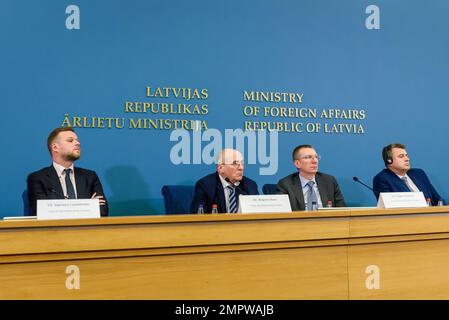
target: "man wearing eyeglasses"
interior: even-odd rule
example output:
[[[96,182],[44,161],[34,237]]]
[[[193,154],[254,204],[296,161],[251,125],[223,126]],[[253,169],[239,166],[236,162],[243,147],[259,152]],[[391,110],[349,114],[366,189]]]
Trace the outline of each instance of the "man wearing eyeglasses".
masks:
[[[293,162],[298,171],[280,180],[277,185],[277,189],[279,193],[288,194],[291,206],[293,211],[308,210],[330,206],[335,207],[345,207],[344,199],[336,179],[332,176],[324,173],[318,172],[318,166],[320,158],[312,145],[299,145],[294,149],[292,154]]]
[[[191,213],[197,213],[200,206],[202,206],[205,213],[211,213],[213,204],[217,205],[217,209],[218,213],[237,213],[239,205],[238,200],[239,195],[257,195],[259,194],[256,182],[244,176],[244,163],[242,155],[239,151],[232,149],[223,149],[218,156],[216,172],[208,175],[199,180],[195,185],[195,191],[193,200],[191,204]]]
[[[437,205],[439,200],[443,200],[431,183],[426,174],[422,169],[411,169],[410,160],[405,145],[398,143],[393,143],[384,147],[382,151],[382,157],[386,167],[373,178],[373,192],[378,200],[380,192],[423,192],[426,199],[431,199],[432,205]]]

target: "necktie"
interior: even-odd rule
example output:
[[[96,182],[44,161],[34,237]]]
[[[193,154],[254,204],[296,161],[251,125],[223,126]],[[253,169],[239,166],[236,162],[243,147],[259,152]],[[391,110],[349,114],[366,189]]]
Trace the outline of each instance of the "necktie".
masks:
[[[313,210],[313,208],[312,204],[315,203],[316,207],[318,205],[317,200],[317,196],[315,192],[314,187],[315,182],[313,181],[309,181],[307,184],[309,188],[308,192],[307,201],[307,210]]]
[[[74,188],[70,178],[70,175],[72,170],[69,168],[64,170],[65,172],[65,180],[67,192],[67,198],[70,199],[74,199],[76,198]]]
[[[406,176],[402,177],[401,180],[403,180],[407,187],[408,187],[409,191],[413,191],[413,190],[409,184],[408,180]]]
[[[235,191],[235,187],[230,186],[228,185],[227,187],[229,190],[230,191],[229,196],[229,213],[236,213],[237,211],[237,200]]]

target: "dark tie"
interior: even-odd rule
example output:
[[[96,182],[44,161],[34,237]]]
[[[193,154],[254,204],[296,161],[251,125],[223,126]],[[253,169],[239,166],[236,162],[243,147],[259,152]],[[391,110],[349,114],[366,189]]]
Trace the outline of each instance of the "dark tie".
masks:
[[[407,187],[408,187],[409,191],[413,191],[413,190],[410,186],[410,185],[406,176],[402,177],[401,180],[403,180]]]
[[[308,192],[307,201],[307,210],[313,210],[313,202],[317,207],[317,196],[315,192],[314,187],[315,182],[313,181],[309,181],[307,184],[309,188]]]
[[[235,187],[231,186],[228,185],[227,187],[229,190],[230,191],[229,196],[229,213],[236,213],[237,211],[237,200],[235,191]]]
[[[72,170],[69,168],[64,170],[65,172],[65,180],[67,192],[67,198],[70,199],[74,199],[76,198],[74,188],[70,178],[70,175]]]

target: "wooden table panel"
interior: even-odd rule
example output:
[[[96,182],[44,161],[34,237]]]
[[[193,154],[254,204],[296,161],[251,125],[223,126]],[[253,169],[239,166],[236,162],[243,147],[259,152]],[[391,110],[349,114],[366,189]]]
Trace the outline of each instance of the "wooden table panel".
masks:
[[[346,248],[341,246],[271,250],[256,250],[236,252],[190,254],[128,258],[101,259],[27,263],[0,265],[0,299],[20,298],[33,299],[347,299],[347,275]],[[68,265],[77,265],[80,270],[80,290],[68,290],[65,285],[66,277],[65,270]]]
[[[449,264],[449,207],[434,207],[414,209],[352,209],[284,214],[222,215],[194,215],[135,217],[115,217],[95,219],[49,221],[1,221],[0,227],[0,299],[442,299],[449,299],[449,277],[446,272]],[[68,276],[65,272],[67,265],[75,265],[80,268],[81,289],[68,290],[64,284]],[[367,265],[379,266],[380,273],[380,289],[366,289]]]
[[[349,290],[351,299],[449,299],[449,239],[442,240],[429,240],[398,242],[364,245],[354,245],[349,247],[349,273],[350,285]],[[368,276],[365,270],[368,265],[375,265],[379,267],[380,289],[367,289],[365,282]]]

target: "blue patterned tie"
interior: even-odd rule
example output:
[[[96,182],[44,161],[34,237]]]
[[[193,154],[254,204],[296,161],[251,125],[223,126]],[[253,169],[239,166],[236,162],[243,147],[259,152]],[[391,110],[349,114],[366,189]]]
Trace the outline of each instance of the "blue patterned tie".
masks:
[[[413,190],[410,186],[410,185],[406,176],[402,177],[401,180],[403,180],[409,190],[409,191],[413,191]]]
[[[72,170],[69,168],[64,170],[65,172],[65,180],[67,192],[67,198],[70,199],[75,199],[76,197],[73,185],[71,181],[70,176]]]
[[[317,196],[315,192],[314,187],[315,182],[313,181],[309,181],[307,184],[309,188],[308,192],[307,201],[307,210],[311,211],[313,208],[312,203],[315,203],[315,205],[318,205],[317,200]]]
[[[237,211],[237,202],[235,190],[235,187],[229,186],[228,184],[227,188],[228,188],[230,192],[229,195],[229,213],[236,213]]]

